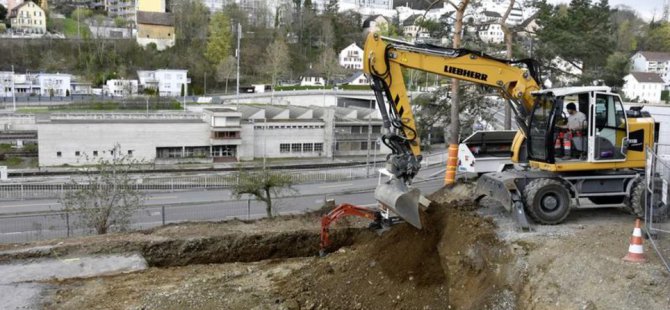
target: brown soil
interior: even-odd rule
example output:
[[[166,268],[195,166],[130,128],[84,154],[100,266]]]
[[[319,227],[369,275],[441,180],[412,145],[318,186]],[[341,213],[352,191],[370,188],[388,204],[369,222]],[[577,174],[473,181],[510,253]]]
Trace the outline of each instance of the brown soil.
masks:
[[[308,309],[314,307],[328,309],[442,309],[449,307],[456,309],[487,309],[506,302],[509,308],[516,308],[516,301],[513,297],[521,288],[521,281],[510,281],[505,272],[511,258],[506,246],[497,240],[492,222],[469,213],[471,203],[456,202],[448,205],[432,205],[422,216],[424,230],[417,230],[406,224],[398,225],[380,236],[371,233],[359,235],[352,247],[332,254],[328,257],[298,271],[280,283],[280,294]]]

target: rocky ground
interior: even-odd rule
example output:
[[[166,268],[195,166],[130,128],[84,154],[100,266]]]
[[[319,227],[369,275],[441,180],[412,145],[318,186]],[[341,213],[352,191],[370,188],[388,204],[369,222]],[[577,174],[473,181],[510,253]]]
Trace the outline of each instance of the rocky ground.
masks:
[[[140,254],[146,261],[149,268],[97,276],[58,276],[33,280],[42,290],[25,307],[53,309],[670,309],[670,278],[652,250],[646,246],[649,262],[645,264],[624,263],[621,259],[626,253],[634,218],[616,209],[574,211],[564,224],[556,226],[537,226],[533,232],[516,232],[510,218],[501,207],[486,200],[478,205],[460,196],[441,192],[431,196],[434,202],[422,215],[424,229],[420,231],[402,223],[380,235],[365,229],[366,223],[358,220],[343,221],[333,230],[334,242],[331,254],[322,258],[318,257],[319,213],[252,222],[238,221],[173,225],[143,232],[0,247],[0,264],[18,265],[58,259],[65,263],[83,255]]]

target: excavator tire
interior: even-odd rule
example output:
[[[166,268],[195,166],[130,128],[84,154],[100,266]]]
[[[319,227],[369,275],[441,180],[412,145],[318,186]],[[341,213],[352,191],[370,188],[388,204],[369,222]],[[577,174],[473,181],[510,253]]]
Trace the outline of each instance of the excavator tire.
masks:
[[[628,212],[640,218],[644,218],[645,216],[646,201],[650,194],[647,191],[644,177],[635,182],[632,191],[631,196],[626,205],[626,208]],[[668,216],[668,205],[661,202],[661,195],[659,192],[654,199],[655,205],[650,209],[653,212],[652,217],[653,222],[657,222],[666,221]],[[662,184],[659,179],[654,188],[661,188]]]
[[[570,195],[564,184],[556,180],[544,178],[532,180],[525,188],[524,193],[526,209],[530,217],[537,223],[548,225],[553,225],[561,223],[568,215],[570,211]]]

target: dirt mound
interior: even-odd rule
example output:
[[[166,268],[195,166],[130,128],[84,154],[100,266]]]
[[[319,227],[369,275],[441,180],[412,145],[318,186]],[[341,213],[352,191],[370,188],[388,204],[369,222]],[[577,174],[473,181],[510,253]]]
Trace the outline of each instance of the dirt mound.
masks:
[[[469,212],[473,205],[466,201],[454,201],[448,204],[434,204],[421,216],[425,229],[417,230],[406,224],[397,225],[379,237],[373,233],[359,235],[351,248],[343,249],[323,259],[316,260],[310,267],[299,270],[279,284],[281,295],[287,296],[289,303],[297,303],[306,308],[343,309],[443,309],[449,305],[457,309],[480,309],[493,308],[494,303],[500,309],[516,308],[516,294],[521,288],[520,281],[511,279],[507,271],[511,256],[506,246],[497,240],[492,223]]]

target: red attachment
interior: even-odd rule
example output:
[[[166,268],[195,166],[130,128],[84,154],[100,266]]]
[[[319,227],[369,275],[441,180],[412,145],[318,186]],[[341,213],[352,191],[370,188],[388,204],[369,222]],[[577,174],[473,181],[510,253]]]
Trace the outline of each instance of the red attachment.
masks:
[[[330,225],[339,219],[346,216],[356,216],[366,218],[372,220],[377,220],[379,216],[379,211],[363,207],[353,205],[349,204],[341,204],[334,209],[326,215],[322,217],[321,222],[321,237],[320,246],[323,252],[330,245],[329,234],[329,229]]]

